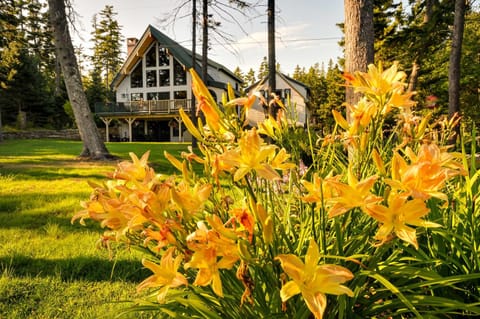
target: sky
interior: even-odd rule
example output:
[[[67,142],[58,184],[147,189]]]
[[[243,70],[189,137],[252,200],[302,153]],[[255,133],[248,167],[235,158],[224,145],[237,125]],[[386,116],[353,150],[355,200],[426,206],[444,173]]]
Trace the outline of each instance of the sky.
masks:
[[[280,65],[281,71],[287,74],[292,74],[296,66],[308,68],[316,63],[328,65],[330,58],[335,62],[343,54],[338,44],[342,34],[336,24],[344,21],[343,0],[276,0],[276,19],[275,23],[276,31],[276,60]],[[76,23],[77,33],[73,35],[75,45],[80,45],[87,50],[92,46],[89,42],[93,15],[98,13],[107,5],[112,5],[125,40],[125,52],[126,50],[126,39],[132,37],[139,39],[150,23],[168,36],[187,48],[191,50],[191,26],[190,9],[183,10],[187,17],[179,20],[172,26],[166,26],[161,23],[161,19],[171,15],[175,7],[183,1],[175,0],[73,0],[74,9],[78,15]],[[266,0],[265,5],[257,8],[247,17],[238,17],[241,27],[230,21],[222,21],[224,29],[234,38],[233,48],[228,49],[224,46],[213,43],[208,57],[233,71],[238,65],[245,74],[251,67],[257,72],[263,58],[268,55],[267,38],[267,31]],[[201,52],[201,47],[197,46],[197,52]]]

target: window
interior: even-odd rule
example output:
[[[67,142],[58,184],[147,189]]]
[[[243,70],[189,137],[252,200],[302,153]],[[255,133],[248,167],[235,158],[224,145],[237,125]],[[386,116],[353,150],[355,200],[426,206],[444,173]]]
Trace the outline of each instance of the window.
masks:
[[[179,108],[187,109],[187,91],[175,91],[174,94],[174,101],[175,99],[174,108],[177,109],[181,109]]]
[[[187,91],[175,91],[174,94],[174,99],[187,99]]]
[[[284,97],[285,99],[290,98],[291,98],[291,89],[284,89]]]
[[[164,48],[159,46],[158,51],[158,66],[160,67],[165,66],[169,66],[169,56],[167,50]]]
[[[131,88],[139,88],[143,87],[143,80],[142,63],[140,62],[131,73]]]
[[[170,70],[168,69],[162,69],[164,70],[159,70],[159,85],[160,87],[169,86],[170,84]]]
[[[150,100],[170,100],[170,92],[151,92],[147,93],[147,99]]]
[[[154,70],[150,70],[146,72],[146,86],[149,87],[156,87],[157,85],[157,72]]]
[[[143,93],[131,93],[131,101],[139,101],[143,100]]]
[[[156,47],[154,44],[147,53],[145,57],[146,67],[155,67],[156,65]]]
[[[174,85],[177,86],[186,85],[186,72],[183,66],[176,60],[174,60]]]

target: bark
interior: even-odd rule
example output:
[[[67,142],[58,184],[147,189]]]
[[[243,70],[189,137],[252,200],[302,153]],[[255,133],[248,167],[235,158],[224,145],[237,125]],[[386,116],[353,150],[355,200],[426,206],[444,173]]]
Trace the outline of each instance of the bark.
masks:
[[[275,36],[275,0],[268,0],[268,7],[267,11],[268,19],[268,73],[269,97],[271,100],[271,93],[274,93],[276,90],[276,67]],[[269,107],[269,114],[275,117],[276,115],[276,108],[273,102]]]
[[[466,0],[455,0],[454,24],[453,27],[452,40],[449,64],[449,105],[448,109],[450,117],[460,111],[460,80],[461,58],[461,52],[464,29],[465,16],[466,4]]]
[[[50,23],[53,29],[56,53],[63,75],[69,99],[71,103],[76,122],[83,144],[83,149],[80,156],[98,160],[112,158],[105,146],[98,130],[96,126],[85,95],[77,62],[67,23],[66,10],[64,0],[48,0],[49,8],[49,15]]]
[[[374,63],[374,40],[373,17],[373,0],[344,0],[344,5],[345,21],[344,25],[345,43],[345,71],[351,73],[357,71],[366,71],[369,64]],[[360,95],[353,92],[353,88],[346,87],[346,102],[352,105],[359,101]]]
[[[202,17],[203,22],[202,23],[202,79],[207,86],[208,70],[208,27],[209,29],[208,22],[209,19],[208,14],[208,10],[209,0],[203,0]]]

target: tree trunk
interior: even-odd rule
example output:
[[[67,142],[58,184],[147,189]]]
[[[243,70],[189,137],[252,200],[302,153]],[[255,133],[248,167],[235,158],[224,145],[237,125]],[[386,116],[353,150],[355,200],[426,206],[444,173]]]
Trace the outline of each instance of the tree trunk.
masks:
[[[96,126],[84,92],[74,50],[69,31],[67,21],[65,4],[64,0],[48,0],[49,8],[49,18],[54,34],[56,52],[64,78],[68,96],[71,103],[76,122],[83,144],[83,149],[80,156],[87,157],[97,160],[112,158],[105,146],[98,130]]]
[[[268,7],[267,11],[268,19],[267,24],[268,22],[268,83],[269,87],[268,89],[269,95],[268,100],[272,99],[271,93],[275,93],[276,89],[276,67],[275,36],[275,0],[268,0]],[[276,117],[276,106],[273,102],[269,107],[269,114],[274,117]]]
[[[344,25],[345,43],[345,71],[351,73],[357,71],[366,71],[368,65],[374,62],[374,40],[373,17],[373,0],[344,0],[344,5],[345,21]],[[358,102],[360,95],[353,92],[353,88],[346,87],[346,102],[352,105]],[[346,117],[349,118],[349,113]]]
[[[208,10],[209,0],[203,0],[202,19],[203,20],[202,27],[202,79],[204,82],[207,86],[208,68],[208,26],[208,21],[209,19],[208,14]]]
[[[460,80],[461,58],[461,53],[463,36],[466,5],[466,0],[455,0],[454,24],[453,27],[452,40],[449,64],[449,102],[448,111],[450,117],[459,112],[460,110]]]
[[[192,67],[195,71],[196,73],[196,62],[197,64],[196,57],[196,39],[197,15],[196,0],[192,0]],[[196,110],[195,111],[196,107],[195,97],[193,93],[191,95],[191,109],[190,116],[193,123],[197,123]],[[197,147],[197,141],[195,137],[196,136],[191,135],[192,141],[192,147]]]

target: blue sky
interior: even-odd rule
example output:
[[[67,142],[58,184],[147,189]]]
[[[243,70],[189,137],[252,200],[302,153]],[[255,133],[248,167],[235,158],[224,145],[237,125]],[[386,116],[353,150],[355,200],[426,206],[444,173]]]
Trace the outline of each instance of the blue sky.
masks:
[[[307,68],[316,63],[328,63],[329,59],[335,60],[343,54],[337,43],[342,35],[336,24],[343,21],[343,0],[276,0],[276,57],[284,73],[292,73],[296,65]],[[113,5],[114,9],[118,14],[117,19],[122,28],[122,32],[125,38],[132,37],[140,37],[150,23],[187,48],[191,48],[191,34],[190,17],[178,21],[173,28],[162,28],[159,20],[169,14],[172,10],[182,0],[74,0],[73,5],[80,18],[77,27],[84,40],[88,41],[90,37],[92,17],[107,5]],[[209,53],[210,58],[233,70],[237,65],[245,72],[252,67],[256,72],[263,58],[267,53],[267,27],[266,6],[267,0],[265,0],[265,7],[260,7],[250,16],[259,16],[252,19],[239,18],[246,33],[242,32],[238,26],[233,23],[224,22],[224,28],[236,38],[234,42],[235,52],[226,49],[219,45],[213,45]],[[92,45],[86,42],[82,43],[78,36],[74,36],[75,44],[87,48]],[[202,50],[198,46],[197,53]]]

